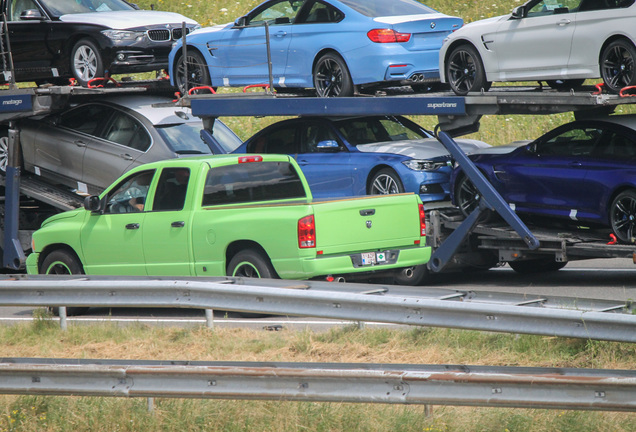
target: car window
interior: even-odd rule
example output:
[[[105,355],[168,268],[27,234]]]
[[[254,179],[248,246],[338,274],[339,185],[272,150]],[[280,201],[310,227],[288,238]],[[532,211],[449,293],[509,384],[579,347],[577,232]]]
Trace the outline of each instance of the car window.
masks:
[[[306,0],[282,0],[275,3],[269,7],[259,12],[255,15],[249,18],[248,26],[256,26],[263,25],[266,20],[269,25],[293,23],[298,13]]]
[[[48,10],[57,16],[68,14],[86,13],[95,12],[126,11],[135,10],[132,6],[121,0],[40,0]]]
[[[187,168],[178,167],[176,168],[164,168],[158,181],[152,209],[154,210],[163,211],[169,210],[172,211],[178,211],[183,209],[191,171]]]
[[[339,0],[344,4],[356,11],[366,16],[371,17],[399,16],[406,15],[424,14],[437,13],[434,9],[428,7],[414,0],[394,0],[390,1],[384,0]]]
[[[151,139],[146,129],[137,120],[122,112],[117,110],[106,127],[101,137],[109,141],[117,143],[144,152],[150,147]]]
[[[39,11],[39,9],[36,5],[32,0],[11,0],[9,7],[9,19],[12,21],[19,21],[22,13],[27,10],[35,10]]]
[[[207,175],[202,203],[203,206],[244,203],[248,202],[287,199],[302,198],[306,197],[302,182],[293,165],[288,162],[253,162],[215,168],[211,169]]]
[[[531,17],[551,15],[573,12],[578,10],[581,0],[541,0],[530,8],[527,13],[527,17]]]
[[[144,210],[146,198],[150,184],[154,175],[155,170],[149,170],[136,173],[124,179],[108,195],[106,199],[106,206],[105,213],[114,214],[123,213],[140,212]]]
[[[323,124],[317,123],[310,123],[303,128],[300,134],[301,135],[300,140],[301,142],[300,153],[312,153],[321,152],[322,150],[318,148],[318,143],[326,141],[333,141],[338,143],[338,138],[336,133],[329,127]],[[327,150],[331,152],[341,150],[341,148]]]
[[[636,142],[632,139],[622,134],[611,131],[607,131],[603,137],[602,144],[598,146],[594,153],[594,155],[599,157],[620,160],[633,159],[636,155]]]
[[[285,126],[260,135],[252,141],[247,149],[247,153],[285,154],[293,154],[298,153],[298,147],[295,139],[296,125]]]
[[[57,124],[60,126],[90,135],[97,136],[100,126],[107,122],[114,112],[114,109],[103,105],[94,104],[90,105],[85,105],[78,107],[63,114],[58,117]]]
[[[536,151],[539,155],[568,156],[589,156],[595,147],[600,141],[603,134],[603,130],[599,128],[589,127],[577,127],[558,134],[547,140],[537,144]]]
[[[332,6],[322,2],[316,1],[309,8],[306,13],[302,13],[305,18],[298,18],[304,23],[336,23],[340,21],[344,18],[344,14],[340,11]]]
[[[427,138],[422,133],[411,128],[400,122],[397,118],[391,117],[365,117],[361,118],[356,118],[339,120],[336,124],[338,129],[348,142],[353,145],[366,144],[378,142],[409,140]]]

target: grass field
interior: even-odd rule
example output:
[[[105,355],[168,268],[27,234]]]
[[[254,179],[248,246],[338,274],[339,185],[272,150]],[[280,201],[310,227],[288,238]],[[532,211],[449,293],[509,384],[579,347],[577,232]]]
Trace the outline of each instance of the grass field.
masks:
[[[0,357],[100,358],[227,361],[277,361],[310,362],[505,365],[519,366],[633,369],[636,351],[633,344],[627,344],[546,337],[438,329],[386,330],[346,326],[322,333],[281,331],[273,332],[239,329],[192,329],[158,328],[136,325],[120,328],[114,325],[71,326],[67,332],[60,331],[56,323],[39,320],[32,324],[0,328]],[[427,417],[424,406],[324,403],[304,403],[273,401],[224,401],[155,399],[155,413],[148,413],[145,399],[27,396],[0,396],[0,431],[140,431],[207,431],[336,432],[465,432],[469,431],[528,432],[632,432],[636,426],[634,414],[552,410],[452,407],[435,406]]]

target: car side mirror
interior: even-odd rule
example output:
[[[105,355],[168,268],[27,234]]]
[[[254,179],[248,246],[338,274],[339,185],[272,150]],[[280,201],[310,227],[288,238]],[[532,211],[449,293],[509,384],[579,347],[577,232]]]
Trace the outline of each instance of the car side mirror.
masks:
[[[521,19],[526,17],[527,13],[526,8],[523,6],[518,6],[512,10],[511,17],[513,19]]]
[[[246,16],[242,16],[238,18],[237,18],[234,23],[234,28],[239,28],[246,27],[247,25],[247,20]]]
[[[84,208],[88,211],[95,213],[101,213],[102,211],[102,201],[99,196],[89,196],[84,199]]]
[[[340,147],[337,141],[333,140],[323,140],[325,141],[320,141],[316,146],[317,149],[323,151],[339,151]]]
[[[38,9],[30,9],[29,10],[25,10],[21,12],[20,16],[20,20],[29,21],[39,21],[44,20],[44,18]]]

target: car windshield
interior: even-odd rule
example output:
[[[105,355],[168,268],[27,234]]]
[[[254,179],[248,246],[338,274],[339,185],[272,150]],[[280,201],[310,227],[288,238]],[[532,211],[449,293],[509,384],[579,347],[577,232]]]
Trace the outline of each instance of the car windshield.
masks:
[[[41,0],[44,6],[52,13],[58,16],[69,14],[117,11],[128,11],[135,10],[131,5],[121,0]]]
[[[190,122],[178,124],[156,126],[157,130],[161,136],[174,152],[180,154],[210,154],[211,151],[207,144],[201,139],[200,134],[202,127],[201,122]],[[218,142],[228,153],[232,151],[242,144],[240,140],[228,127],[216,121],[213,130],[213,134]]]
[[[395,117],[379,117],[366,117],[342,119],[334,122],[339,131],[351,145],[367,144],[381,142],[416,140],[430,138],[430,137],[424,130],[408,120]]]
[[[437,13],[434,9],[428,7],[414,0],[338,0],[342,3],[362,14],[369,17],[379,17],[394,16],[411,15]]]

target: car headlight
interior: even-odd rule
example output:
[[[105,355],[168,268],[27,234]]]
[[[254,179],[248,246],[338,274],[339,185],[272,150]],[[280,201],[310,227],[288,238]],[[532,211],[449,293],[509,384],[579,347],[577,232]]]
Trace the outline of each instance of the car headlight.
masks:
[[[419,171],[433,171],[448,165],[448,161],[442,161],[420,160],[413,159],[401,162],[408,168],[412,170]]]
[[[193,26],[190,31],[194,31],[202,28],[203,27],[199,24],[197,24]]]
[[[100,32],[110,39],[118,41],[124,40],[128,40],[133,41],[133,40],[140,41],[144,38],[145,34],[144,32],[131,31],[119,30],[104,30]]]

